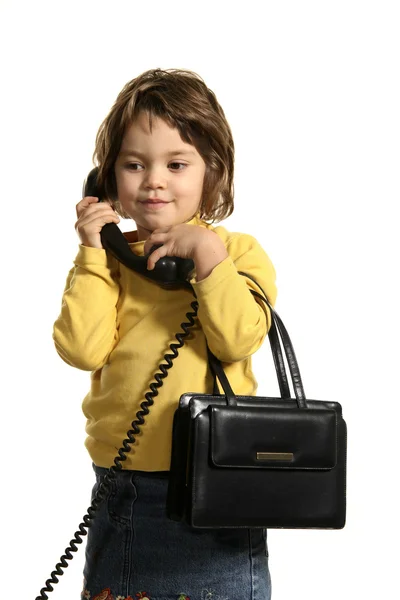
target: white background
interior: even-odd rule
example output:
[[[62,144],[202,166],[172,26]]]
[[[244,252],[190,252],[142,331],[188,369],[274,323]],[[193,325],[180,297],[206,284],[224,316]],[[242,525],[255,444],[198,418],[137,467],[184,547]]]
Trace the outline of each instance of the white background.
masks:
[[[84,178],[90,170],[96,132],[124,84],[149,68],[185,68],[198,72],[216,94],[232,128],[236,149],[234,214],[222,224],[231,230],[254,234],[269,255],[277,271],[278,297],[276,307],[292,338],[308,399],[340,401],[348,428],[348,488],[346,528],[339,531],[268,530],[273,600],[318,600],[394,598],[398,592],[398,450],[399,222],[394,209],[399,204],[400,112],[399,57],[399,3],[380,1],[183,2],[85,1],[77,2],[1,1],[1,144],[2,190],[1,267],[3,332],[1,421],[2,483],[2,589],[6,597],[36,598],[86,512],[94,479],[90,459],[84,446],[85,432],[81,402],[88,389],[90,373],[71,368],[55,353],[51,328],[59,313],[66,278],[80,243],[74,228]],[[84,549],[82,545],[49,598],[71,600],[81,592]],[[279,394],[268,339],[253,361],[261,395]],[[123,231],[135,229],[133,221],[120,220]]]

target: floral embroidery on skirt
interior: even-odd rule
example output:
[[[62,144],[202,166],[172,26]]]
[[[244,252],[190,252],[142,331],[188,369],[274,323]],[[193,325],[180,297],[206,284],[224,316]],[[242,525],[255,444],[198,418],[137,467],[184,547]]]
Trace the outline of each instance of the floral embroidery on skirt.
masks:
[[[104,588],[100,593],[93,597],[92,598],[90,592],[85,588],[81,594],[82,600],[151,600],[150,595],[146,592],[142,591],[135,594],[135,599],[131,596],[126,597],[121,595],[114,597],[111,593],[111,588]],[[180,594],[177,596],[177,600],[190,600],[190,597],[184,594]]]

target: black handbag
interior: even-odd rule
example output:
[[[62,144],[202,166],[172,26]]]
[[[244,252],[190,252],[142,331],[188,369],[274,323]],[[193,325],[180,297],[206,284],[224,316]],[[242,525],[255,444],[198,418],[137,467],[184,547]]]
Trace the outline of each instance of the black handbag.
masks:
[[[208,358],[213,373],[222,386],[224,394],[218,394],[215,378],[213,394],[184,393],[174,414],[170,475],[167,499],[167,515],[171,520],[184,521],[194,528],[291,528],[341,529],[345,526],[346,506],[346,463],[347,429],[339,402],[306,399],[296,358],[288,333],[281,319],[265,297],[251,291],[266,303],[271,311],[272,324],[268,333],[279,383],[281,397],[235,396],[220,362],[208,347]],[[292,380],[295,398],[291,398],[278,333],[281,337]]]

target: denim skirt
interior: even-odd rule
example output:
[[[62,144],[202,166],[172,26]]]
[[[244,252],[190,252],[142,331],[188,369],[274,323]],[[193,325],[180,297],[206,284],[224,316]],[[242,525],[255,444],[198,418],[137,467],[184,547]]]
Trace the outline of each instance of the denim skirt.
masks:
[[[116,477],[111,481],[111,491],[96,513],[88,531],[85,557],[83,590],[80,597],[86,600],[241,600],[271,600],[271,581],[268,562],[267,529],[194,529],[185,523],[172,521],[166,517],[166,502],[169,472],[149,472],[133,470],[124,470],[115,472]],[[97,478],[92,491],[92,500],[108,469],[92,465]]]

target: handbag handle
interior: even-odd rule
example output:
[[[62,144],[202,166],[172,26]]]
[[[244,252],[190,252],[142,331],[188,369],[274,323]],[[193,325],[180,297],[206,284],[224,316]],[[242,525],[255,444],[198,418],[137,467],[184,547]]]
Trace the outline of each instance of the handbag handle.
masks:
[[[268,335],[275,363],[275,367],[280,385],[282,399],[285,397],[290,398],[290,392],[282,394],[282,385],[285,390],[286,372],[278,357],[282,357],[279,338],[276,331],[278,331],[281,338],[290,372],[293,387],[297,403],[299,408],[307,408],[306,399],[299,368],[293,347],[288,333],[281,319],[269,302],[265,293],[261,286],[249,275],[243,272],[237,272],[251,279],[262,291],[264,296],[252,291],[253,295],[257,296],[267,304],[271,312],[272,323]],[[237,406],[236,397],[229,383],[220,361],[211,351],[207,346],[208,356],[210,364],[215,376],[217,376],[222,386],[227,397],[228,405]]]

